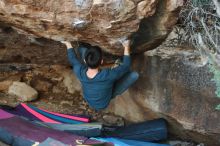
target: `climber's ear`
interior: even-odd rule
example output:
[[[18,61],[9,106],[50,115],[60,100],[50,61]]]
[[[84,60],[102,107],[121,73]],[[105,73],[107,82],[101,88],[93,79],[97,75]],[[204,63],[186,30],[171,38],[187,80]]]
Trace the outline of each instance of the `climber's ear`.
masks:
[[[101,61],[101,65],[102,65],[104,61],[103,62],[103,58]]]

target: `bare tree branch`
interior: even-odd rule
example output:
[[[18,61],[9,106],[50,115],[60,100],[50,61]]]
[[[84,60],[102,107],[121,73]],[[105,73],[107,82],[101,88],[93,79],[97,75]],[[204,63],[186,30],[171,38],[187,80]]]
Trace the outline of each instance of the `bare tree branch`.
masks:
[[[220,2],[217,0],[212,0],[216,8],[216,10],[219,17],[220,15]]]
[[[193,46],[198,49],[201,53],[202,57],[207,57],[209,58],[209,62],[214,64],[220,67],[220,13],[220,4],[219,0],[187,0],[186,4],[185,5],[180,14],[180,19],[182,23],[181,27],[182,27],[184,31],[185,32],[180,35],[182,35],[180,43],[184,44],[188,44]]]

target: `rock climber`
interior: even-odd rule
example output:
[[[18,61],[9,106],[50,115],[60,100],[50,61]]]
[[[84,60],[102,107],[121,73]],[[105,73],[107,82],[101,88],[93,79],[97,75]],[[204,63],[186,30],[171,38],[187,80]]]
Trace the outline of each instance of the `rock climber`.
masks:
[[[124,49],[124,53],[123,60],[118,67],[101,69],[101,66],[103,62],[101,47],[88,45],[86,47],[81,45],[77,48],[80,58],[78,58],[73,48],[71,43],[67,41],[62,41],[62,43],[66,45],[67,49],[67,53],[68,59],[73,68],[73,71],[82,84],[83,96],[84,98],[93,109],[100,110],[105,109],[109,104],[111,100],[118,95],[122,94],[124,92],[138,79],[139,75],[138,73],[130,70],[131,61],[130,52],[130,40],[126,40],[122,42]]]

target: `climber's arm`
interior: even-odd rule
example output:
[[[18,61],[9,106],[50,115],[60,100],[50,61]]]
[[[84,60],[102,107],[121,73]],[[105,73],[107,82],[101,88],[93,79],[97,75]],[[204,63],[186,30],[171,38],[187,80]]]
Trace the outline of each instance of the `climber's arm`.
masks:
[[[123,60],[122,64],[117,67],[112,69],[111,71],[114,76],[114,78],[118,79],[120,78],[126,73],[130,70],[131,63],[130,52],[130,40],[125,40],[127,41],[122,42],[122,44],[124,47],[124,53]]]
[[[122,42],[122,44],[124,47],[124,56],[130,56],[130,40],[126,40]]]
[[[81,64],[77,58],[77,57],[73,48],[70,42],[64,41],[60,42],[64,44],[65,44],[67,48],[67,53],[69,62],[70,62],[73,67],[78,65],[82,65]]]

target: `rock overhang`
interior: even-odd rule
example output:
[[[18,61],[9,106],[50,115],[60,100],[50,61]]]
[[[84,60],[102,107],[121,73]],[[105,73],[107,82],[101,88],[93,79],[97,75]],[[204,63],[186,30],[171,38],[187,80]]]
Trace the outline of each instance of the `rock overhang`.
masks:
[[[120,40],[127,38],[133,39],[132,49],[134,53],[143,52],[154,48],[161,44],[177,21],[179,8],[183,5],[183,0],[105,0],[74,0],[70,1],[60,0],[61,1],[45,0],[40,1],[34,0],[2,0],[0,3],[0,21],[8,24],[22,33],[26,33],[32,37],[42,37],[58,41],[64,40],[73,41],[81,41],[100,46],[103,50],[112,54],[119,55],[123,53],[122,45],[120,44]]]

